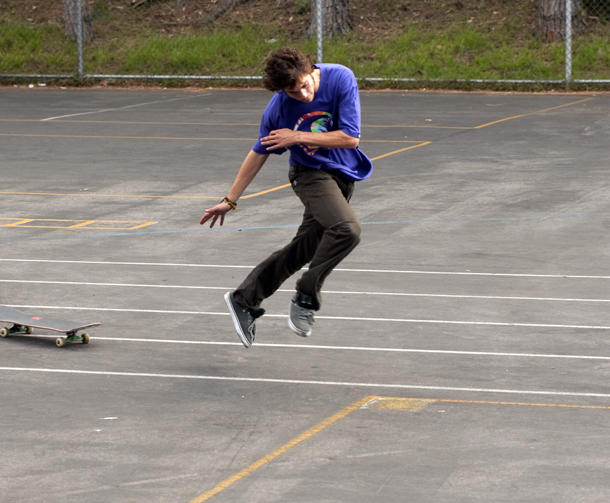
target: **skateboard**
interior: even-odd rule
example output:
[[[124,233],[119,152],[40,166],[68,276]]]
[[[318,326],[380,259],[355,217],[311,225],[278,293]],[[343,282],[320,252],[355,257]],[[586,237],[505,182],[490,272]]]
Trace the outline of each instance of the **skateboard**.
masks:
[[[16,309],[6,306],[0,305],[0,322],[13,323],[12,327],[4,327],[0,329],[0,336],[5,338],[12,334],[31,334],[34,328],[45,329],[65,333],[67,337],[58,337],[55,344],[59,347],[63,347],[69,342],[80,342],[87,344],[90,338],[86,332],[79,336],[77,333],[85,328],[101,325],[98,323],[90,323],[86,324],[53,318],[40,315],[32,315],[24,313]]]

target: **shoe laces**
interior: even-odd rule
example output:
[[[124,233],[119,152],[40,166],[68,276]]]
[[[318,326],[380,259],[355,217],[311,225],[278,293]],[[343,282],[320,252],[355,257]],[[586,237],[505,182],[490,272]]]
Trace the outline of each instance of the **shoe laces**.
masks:
[[[309,309],[301,307],[300,305],[297,314],[298,318],[302,320],[307,322],[309,325],[313,325],[315,321],[314,318],[314,311]]]

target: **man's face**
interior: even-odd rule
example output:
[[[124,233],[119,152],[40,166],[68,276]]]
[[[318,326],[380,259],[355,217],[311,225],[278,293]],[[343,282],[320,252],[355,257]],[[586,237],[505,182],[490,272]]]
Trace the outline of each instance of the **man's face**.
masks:
[[[315,84],[314,79],[312,74],[305,74],[298,80],[294,87],[284,89],[285,93],[292,98],[302,102],[309,103],[313,101],[315,93]]]

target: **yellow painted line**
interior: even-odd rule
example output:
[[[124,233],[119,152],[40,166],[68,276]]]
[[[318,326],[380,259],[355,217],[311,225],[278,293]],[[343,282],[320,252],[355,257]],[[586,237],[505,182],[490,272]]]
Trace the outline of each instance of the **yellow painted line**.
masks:
[[[124,231],[136,229],[142,226],[137,226],[133,227],[81,227],[81,229],[86,229],[105,230]],[[20,225],[19,228],[26,228],[49,229],[73,229],[73,227],[60,226],[38,225]],[[150,225],[157,222],[153,222],[151,223],[147,223],[144,225]],[[9,227],[7,226],[0,226],[1,227]]]
[[[377,397],[363,405],[361,408],[366,409],[370,409],[370,408],[382,410],[407,411],[416,411],[420,410],[429,404],[436,401],[436,400],[425,399],[403,398]]]
[[[371,159],[373,161],[389,156],[406,151],[411,149],[430,144],[432,142],[423,142],[416,145],[385,154]],[[280,186],[257,193],[246,196],[243,196],[239,199],[246,199],[262,195],[281,189],[285,188],[290,187],[290,184],[285,184]]]
[[[13,195],[24,195],[47,196],[76,196],[99,197],[134,198],[148,198],[171,199],[186,199],[209,200],[218,200],[222,199],[222,196],[174,196],[152,195],[137,195],[115,194],[76,193],[59,193],[37,192],[0,191],[0,194]],[[242,199],[246,199],[262,195],[290,186],[290,184],[286,184],[253,194],[239,198]]]
[[[302,442],[310,438],[349,414],[376,397],[367,397],[360,400],[331,416],[267,455],[263,457],[246,468],[226,479],[218,484],[210,490],[191,500],[189,503],[202,503],[230,486],[234,483],[248,475],[286,452]]]
[[[51,138],[100,139],[104,139],[153,140],[182,140],[191,141],[195,140],[206,141],[257,141],[259,138],[223,138],[201,137],[150,137],[128,136],[87,135],[64,135],[42,134],[29,134],[7,133],[0,133],[0,136],[7,137],[28,137]]]
[[[59,120],[56,119],[44,122],[55,123],[75,123],[98,124],[110,124],[139,125],[162,125],[195,126],[231,126],[258,127],[260,123],[220,123],[210,122],[196,123],[170,122],[127,121],[102,121],[80,120]],[[433,129],[453,129],[464,130],[473,129],[473,126],[448,126],[426,125],[378,125],[364,124],[360,127],[367,128],[410,128]],[[39,119],[0,119],[0,122],[43,122]]]
[[[150,198],[173,199],[222,199],[218,196],[174,196],[152,195],[133,195],[82,193],[59,193],[37,192],[0,191],[0,194],[13,195],[34,195],[57,196],[73,196],[96,197],[138,198]],[[373,161],[432,143],[428,141],[402,149],[385,154],[371,159]],[[253,194],[241,197],[240,199],[247,199],[267,194],[290,186],[290,184],[285,184],[280,186],[275,187]],[[414,141],[406,141],[403,143],[417,143]],[[381,140],[380,142],[388,143],[387,141]]]
[[[556,404],[547,404],[519,402],[482,401],[426,398],[390,397],[380,396],[374,396],[365,397],[326,419],[260,459],[242,470],[224,480],[211,489],[193,499],[188,503],[203,503],[241,479],[247,476],[291,449],[306,440],[358,409],[373,409],[411,411],[416,412],[431,403],[455,403],[541,407],[553,407],[579,409],[593,409],[610,410],[610,406],[599,406]]]
[[[98,197],[107,197],[130,198],[151,198],[174,199],[222,199],[222,196],[174,196],[152,195],[135,195],[113,194],[80,193],[59,193],[37,192],[28,192],[6,191],[0,191],[0,194],[15,195],[34,195],[57,196],[75,196]]]
[[[4,224],[0,226],[5,227],[12,227],[19,226],[26,223],[31,222],[34,220],[32,219],[20,219],[22,220],[16,219],[9,219],[12,220],[17,220],[17,221],[10,224]]]
[[[565,107],[571,106],[589,101],[593,99],[592,97],[570,103],[549,108],[525,114],[510,117],[502,119],[475,127],[472,129],[480,129],[488,126],[515,119],[524,117],[538,114]]]
[[[422,402],[429,403],[433,402],[454,403],[476,404],[489,405],[517,406],[538,407],[566,408],[579,409],[587,409],[610,410],[610,406],[597,406],[581,405],[559,404],[553,403],[549,404],[541,403],[517,402],[489,401],[464,400],[448,399],[420,398],[395,397],[374,396],[369,398],[369,402],[365,403],[361,408],[384,408],[396,410],[401,410],[400,406],[393,404],[394,406],[385,407],[381,406],[377,407],[375,403],[382,403],[383,401],[396,402],[402,401],[411,402]],[[403,410],[411,410],[407,405]]]
[[[115,139],[138,140],[172,140],[195,141],[247,141],[256,142],[259,138],[225,138],[203,137],[152,137],[130,136],[93,135],[65,135],[43,134],[31,134],[9,133],[0,133],[0,136],[9,137],[27,137],[50,138],[99,139]],[[392,143],[415,143],[415,141],[395,140],[361,140],[361,142]]]
[[[62,120],[52,119],[44,122],[76,123],[110,124],[143,125],[174,125],[197,126],[251,126],[258,127],[260,123],[226,123],[206,122],[202,123],[164,122],[129,121],[97,121],[75,120]],[[24,122],[42,122],[42,120],[24,120]]]
[[[455,129],[462,130],[479,129],[506,121],[524,117],[578,104],[592,100],[593,96],[582,100],[529,113],[509,117],[477,126],[447,126],[425,125],[362,125],[362,127],[373,128],[411,128],[434,129]],[[177,125],[198,126],[196,125],[213,126],[259,126],[259,123],[219,123],[209,122],[199,123],[165,122],[129,121],[97,121],[75,120],[56,120],[52,122],[71,123],[114,124],[124,124]],[[94,136],[52,135],[1,134],[0,136],[22,136],[45,137],[89,138],[141,139],[169,139],[192,140],[217,140],[226,141],[235,140],[252,141],[257,139],[229,138],[186,138],[164,137],[150,137]],[[0,122],[42,122],[38,119],[0,119]]]
[[[132,230],[155,224],[158,222],[146,221],[148,222],[136,221],[123,221],[101,220],[88,220],[84,221],[76,220],[52,219],[21,219],[23,220],[4,218],[0,218],[0,220],[17,220],[19,221],[8,224],[0,224],[0,227],[44,228],[51,229],[81,229],[85,228],[92,229],[91,227],[85,227],[95,223],[110,224],[137,224],[126,227],[124,226],[120,227],[93,227],[95,230]],[[77,222],[76,224],[68,225],[29,225],[33,222],[64,222],[66,223]]]
[[[81,123],[104,124],[121,124],[132,125],[136,124],[141,125],[181,125],[192,126],[205,125],[214,126],[218,125],[223,126],[254,126],[258,127],[260,123],[217,123],[213,122],[203,123],[164,122],[132,121],[103,121],[81,120],[37,119],[0,119],[0,122],[35,122],[58,123]]]
[[[446,126],[424,125],[362,125],[362,127],[375,128],[410,128],[433,129],[447,129],[468,130],[475,128],[471,126]]]
[[[402,149],[385,154],[371,159],[373,161],[375,161],[386,157],[406,151],[412,149],[431,144],[432,142],[428,141],[427,142],[423,142],[417,145],[416,145]]]
[[[269,193],[275,191],[291,186],[291,184],[286,184],[276,187],[260,192],[246,196],[243,196],[239,199],[246,199],[255,197]]]
[[[126,229],[127,230],[133,230],[141,228],[147,226],[152,225],[157,223],[158,222],[151,221],[149,222],[145,222],[138,225],[133,226]]]
[[[595,406],[581,405],[559,404],[530,403],[524,402],[511,402],[489,401],[478,401],[460,400],[442,399],[438,399],[437,402],[463,403],[474,404],[497,405],[525,406],[534,407],[549,407],[562,408],[585,409],[593,409],[610,410],[610,406]]]
[[[146,121],[103,121],[81,120],[65,120],[53,119],[48,121],[44,120],[44,122],[55,123],[79,123],[102,124],[148,125],[173,125],[196,126],[250,126],[258,127],[260,123],[227,123],[205,122],[201,123],[197,122],[194,123],[190,122],[158,122],[154,121],[150,122]],[[362,128],[413,128],[436,129],[474,129],[470,126],[447,126],[425,125],[379,125],[363,124]],[[0,119],[0,122],[43,122],[43,120],[37,119]]]
[[[418,143],[421,141],[411,140],[360,140],[361,143]]]
[[[67,227],[68,228],[72,229],[81,227],[97,222],[94,220],[90,220],[77,224]]]

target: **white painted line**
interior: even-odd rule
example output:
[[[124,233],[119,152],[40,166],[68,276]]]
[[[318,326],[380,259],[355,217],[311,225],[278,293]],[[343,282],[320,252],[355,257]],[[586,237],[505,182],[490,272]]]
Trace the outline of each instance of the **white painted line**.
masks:
[[[569,325],[553,324],[523,323],[470,321],[442,320],[405,319],[397,318],[342,317],[336,316],[321,316],[317,315],[316,319],[355,321],[388,322],[407,323],[434,324],[449,324],[483,326],[529,327],[546,328],[610,330],[610,326]],[[223,312],[219,312],[159,310],[149,309],[146,310],[136,309],[113,308],[60,306],[7,305],[10,307],[21,309],[44,309],[67,310],[94,311],[138,313],[161,314],[177,315],[178,314],[200,315],[217,316],[229,316],[229,313]],[[287,318],[289,315],[284,315],[265,313],[265,317],[278,318]]]
[[[610,279],[610,276],[590,275],[550,274],[499,273],[472,272],[434,271],[398,270],[374,269],[359,269],[335,268],[334,272],[351,272],[360,273],[364,272],[373,273],[396,274],[449,275],[472,276],[511,277],[536,278],[599,279]],[[118,265],[141,266],[178,267],[213,268],[228,269],[232,268],[247,269],[252,269],[256,266],[250,265],[227,265],[205,264],[165,263],[137,262],[87,261],[61,260],[24,259],[6,258],[0,258],[0,261],[17,262],[52,263],[85,264],[83,265]]]
[[[107,308],[103,308],[99,307],[93,308],[69,306],[43,306],[21,305],[7,305],[7,307],[12,307],[18,309],[28,309],[37,310],[42,309],[65,310],[91,311],[112,312],[142,313],[155,314],[187,314],[191,315],[195,314],[215,316],[229,316],[229,312],[213,312],[191,311],[186,311],[176,310],[172,311],[168,310],[142,309]],[[287,315],[282,316],[287,318]],[[278,315],[277,317],[283,317]]]
[[[197,97],[210,95],[210,93],[203,93],[196,96],[192,96],[176,98],[167,100],[161,100],[152,102],[136,104],[127,106],[108,109],[104,109],[92,111],[71,114],[41,119],[41,121],[49,121],[57,119],[85,115],[108,112],[113,111],[123,110],[136,107],[144,106],[161,103],[168,103],[174,101],[197,98]]]
[[[610,394],[544,390],[519,390],[503,389],[458,387],[376,383],[356,382],[322,381],[247,377],[236,377],[205,375],[193,375],[123,372],[63,369],[10,367],[0,367],[0,371],[15,372],[33,372],[62,374],[95,375],[111,377],[132,377],[203,380],[286,384],[328,386],[379,388],[408,389],[444,391],[456,391],[482,393],[493,393],[527,395],[543,395],[610,398]]]
[[[334,346],[298,344],[256,343],[256,346],[272,348],[300,349],[310,349],[371,352],[411,353],[430,354],[438,354],[480,356],[503,357],[536,358],[575,359],[588,360],[610,360],[610,356],[567,355],[557,354],[510,353],[504,352],[483,352],[448,350],[429,350],[419,349],[366,347]],[[94,337],[98,339],[117,341],[154,342],[177,343],[212,345],[243,346],[241,342],[230,343],[228,342],[204,341],[186,341],[124,338]]]
[[[109,265],[146,266],[179,267],[210,268],[231,269],[229,268],[249,269],[253,269],[255,266],[239,265],[222,265],[200,264],[168,263],[131,262],[105,261],[84,261],[62,260],[32,259],[24,259],[0,258],[0,261],[13,262],[42,263],[63,263],[72,264],[95,265]]]
[[[328,350],[374,352],[404,353],[456,355],[502,357],[563,359],[586,360],[595,360],[610,361],[610,356],[569,355],[559,354],[546,354],[522,353],[466,351],[450,350],[435,350],[400,348],[368,347],[336,346],[301,344],[256,343],[256,347],[304,350]],[[95,336],[90,339],[117,342],[133,342],[170,344],[193,345],[224,346],[230,346],[243,347],[242,342],[203,341],[197,340],[161,339],[140,338]],[[18,334],[20,337],[41,338],[56,338],[57,335]]]
[[[181,289],[219,290],[226,291],[231,290],[231,287],[192,286],[184,285],[165,285],[143,284],[110,283],[100,282],[88,282],[66,281],[27,280],[0,279],[0,283],[11,283],[40,284],[63,285],[97,286],[112,287],[128,287],[149,288],[153,289],[158,288],[162,289],[166,288]],[[277,290],[280,291],[293,291],[291,290]]]
[[[548,301],[581,302],[589,302],[593,303],[597,302],[608,303],[610,299],[557,298],[551,297],[531,297],[509,296],[473,295],[433,294],[390,292],[337,291],[329,290],[325,290],[324,294],[358,295],[371,296],[386,296],[409,297],[465,299],[507,300]],[[129,287],[170,289],[222,290],[220,291],[228,291],[232,289],[231,287],[194,286],[182,285],[166,285],[111,283],[91,282],[54,281],[0,279],[0,283],[48,284],[57,285],[105,286],[108,287]],[[294,289],[279,289],[278,292],[294,292]]]
[[[553,278],[586,279],[610,279],[610,276],[580,275],[556,274],[536,274],[514,273],[491,273],[477,272],[429,271],[397,270],[358,269],[341,269],[337,268],[332,271],[353,272],[383,273],[390,274],[400,274],[445,275],[470,276],[508,277],[537,278]]]

